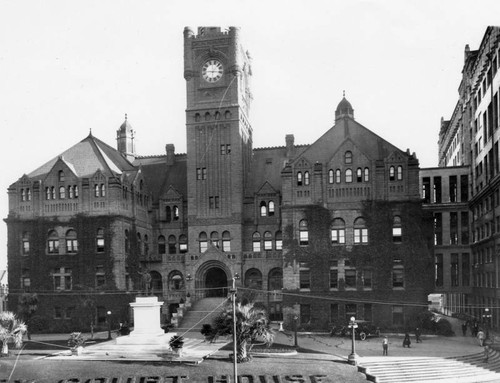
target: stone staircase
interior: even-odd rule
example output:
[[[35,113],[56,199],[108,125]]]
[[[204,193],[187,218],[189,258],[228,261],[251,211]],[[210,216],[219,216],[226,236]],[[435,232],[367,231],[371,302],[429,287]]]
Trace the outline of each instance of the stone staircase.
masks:
[[[222,310],[227,299],[228,298],[217,297],[215,298],[204,298],[197,301],[193,304],[191,308],[184,313],[183,317],[180,321],[179,326],[174,330],[178,333],[188,332],[193,333],[199,333],[202,325],[206,323],[211,324],[213,320]]]
[[[466,356],[445,358],[433,357],[412,357],[408,358],[386,357],[371,357],[363,358],[358,368],[362,372],[366,374],[368,380],[380,383],[425,382],[452,383],[495,382],[500,382],[500,355],[497,351],[493,350],[488,347],[488,361],[485,360],[485,353],[482,352]]]

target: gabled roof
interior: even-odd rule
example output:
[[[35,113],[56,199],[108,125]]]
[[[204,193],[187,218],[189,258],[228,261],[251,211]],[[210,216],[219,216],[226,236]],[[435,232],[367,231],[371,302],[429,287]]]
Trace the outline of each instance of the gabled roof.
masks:
[[[29,174],[28,177],[33,178],[41,178],[49,173],[58,160],[64,161],[67,165],[75,174],[79,178],[93,176],[99,169],[105,176],[118,175],[126,171],[130,171],[134,170],[134,166],[115,149],[90,134],[86,138],[57,156]]]

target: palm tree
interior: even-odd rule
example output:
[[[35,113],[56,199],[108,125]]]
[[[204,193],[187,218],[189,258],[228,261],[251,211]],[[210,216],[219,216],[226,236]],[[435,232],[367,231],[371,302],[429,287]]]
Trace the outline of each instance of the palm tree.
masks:
[[[260,341],[267,345],[271,345],[274,339],[274,333],[269,323],[267,316],[266,310],[251,303],[242,304],[237,302],[236,309],[236,325],[237,361],[241,363],[252,359],[247,355],[247,351],[252,348],[252,342],[256,341]],[[211,337],[213,340],[220,336],[227,336],[233,334],[233,313],[232,306],[228,304],[213,323],[213,331]]]
[[[2,341],[2,354],[8,354],[8,342],[13,341],[16,347],[21,347],[23,340],[23,336],[27,329],[27,327],[22,321],[18,320],[13,312],[0,312],[0,341]]]

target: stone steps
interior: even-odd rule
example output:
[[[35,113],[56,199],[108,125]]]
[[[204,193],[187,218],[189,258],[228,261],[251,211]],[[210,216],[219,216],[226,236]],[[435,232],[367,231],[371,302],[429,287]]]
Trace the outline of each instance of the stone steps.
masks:
[[[496,351],[492,350],[488,348],[488,362],[485,362],[485,355],[483,352],[465,356],[449,358],[429,357],[400,358],[394,357],[386,357],[364,358],[358,367],[360,371],[366,374],[368,380],[381,383],[392,383],[411,382],[428,383],[432,382],[449,383],[496,382],[500,382],[500,354]]]
[[[207,323],[211,324],[213,320],[221,311],[223,307],[220,305],[228,299],[224,298],[205,298],[195,302],[189,310],[185,312],[176,331],[181,332],[187,331],[194,332],[199,332],[203,324]]]

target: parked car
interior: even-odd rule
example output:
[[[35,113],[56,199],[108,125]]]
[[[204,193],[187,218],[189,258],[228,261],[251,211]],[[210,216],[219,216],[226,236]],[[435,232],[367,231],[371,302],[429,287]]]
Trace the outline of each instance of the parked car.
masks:
[[[370,336],[380,336],[380,329],[371,322],[363,320],[357,320],[355,321],[358,326],[355,330],[355,334],[357,339],[364,340]],[[334,326],[331,331],[331,336],[335,335],[344,336],[352,336],[352,330],[348,324],[341,326]]]

